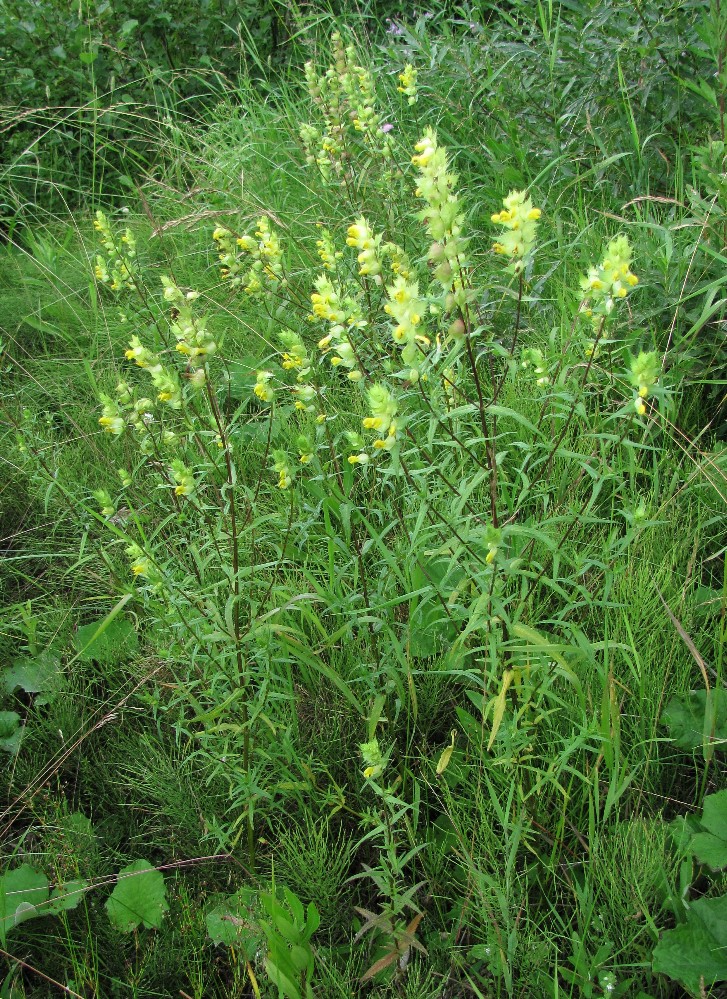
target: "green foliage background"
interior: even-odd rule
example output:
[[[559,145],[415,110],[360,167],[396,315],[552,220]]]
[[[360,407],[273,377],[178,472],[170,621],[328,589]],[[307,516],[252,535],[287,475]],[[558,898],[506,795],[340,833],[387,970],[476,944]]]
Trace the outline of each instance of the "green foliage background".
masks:
[[[42,974],[83,996],[276,996],[281,978],[320,997],[607,996],[670,999],[699,992],[699,966],[680,972],[673,942],[697,939],[701,913],[723,912],[725,876],[691,849],[704,802],[724,788],[727,495],[727,202],[725,128],[727,24],[719,2],[563,2],[441,4],[228,2],[0,0],[0,340],[0,545],[0,751],[10,779],[0,792],[0,870],[9,885],[38,882],[42,897],[33,918],[3,901],[0,911],[9,960],[1,999],[61,994]],[[302,333],[314,348],[305,314],[317,269],[318,222],[329,224],[344,252],[346,229],[362,211],[382,230],[397,216],[407,246],[422,247],[422,223],[393,195],[365,165],[347,188],[324,187],[306,166],[298,128],[317,114],[302,83],[304,61],[327,67],[334,26],[358,46],[404,164],[426,125],[434,126],[458,173],[473,255],[484,277],[485,340],[504,369],[502,447],[538,461],[540,395],[507,354],[518,292],[492,265],[492,216],[510,189],[528,189],[543,210],[537,256],[522,313],[521,342],[583,370],[570,338],[580,279],[612,236],[628,231],[640,284],[619,315],[617,342],[659,353],[664,404],[624,448],[612,399],[625,389],[619,365],[580,401],[577,419],[536,491],[502,458],[502,500],[527,509],[529,536],[511,541],[525,560],[517,631],[485,635],[461,662],[447,655],[469,620],[443,620],[441,605],[472,600],[477,583],[454,564],[440,527],[418,524],[417,548],[404,540],[420,509],[400,481],[360,478],[345,503],[312,476],[295,509],[270,466],[267,444],[296,453],[293,413],[284,407],[267,421],[253,394],[257,370],[275,365],[284,305],[245,302],[221,281],[210,233],[218,223],[248,233],[263,213],[284,233]],[[168,273],[184,288],[201,289],[210,327],[230,361],[214,375],[236,433],[239,488],[255,495],[255,526],[242,545],[252,679],[243,689],[225,645],[213,656],[130,577],[123,504],[109,526],[92,497],[99,486],[118,493],[117,464],[134,465],[135,450],[100,433],[98,395],[129,374],[123,355],[132,332],[151,344],[168,319],[158,276]],[[93,278],[99,206],[136,235],[146,300],[130,320],[111,291]],[[153,468],[142,465],[134,505],[179,572],[191,550],[210,551],[210,527],[187,512],[175,519]],[[138,883],[114,885],[134,867],[158,869],[150,911],[110,922],[105,902],[136,897]],[[364,406],[355,391],[332,380],[326,397],[341,429],[360,430]],[[377,738],[391,761],[379,794],[364,777],[360,748]],[[407,61],[419,69],[419,101],[410,107],[395,86]],[[453,514],[435,469],[430,471],[432,510]],[[477,466],[452,447],[452,463],[468,488]],[[230,574],[205,581],[225,614]],[[244,771],[241,732],[254,724],[252,776]],[[402,953],[367,979],[390,945],[393,924]],[[503,687],[504,664],[528,660],[518,683]],[[288,636],[257,625],[279,609]],[[255,870],[243,834],[252,800]],[[465,414],[466,446],[478,453],[481,435]],[[403,957],[413,905],[424,914]],[[489,509],[485,487],[473,485],[472,504]],[[69,884],[72,904],[52,903]],[[403,534],[394,510],[405,496]]]

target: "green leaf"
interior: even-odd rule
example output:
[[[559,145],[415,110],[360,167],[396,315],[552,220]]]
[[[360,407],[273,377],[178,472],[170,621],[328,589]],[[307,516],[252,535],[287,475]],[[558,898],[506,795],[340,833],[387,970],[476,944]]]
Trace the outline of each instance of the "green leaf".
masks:
[[[206,914],[206,923],[208,935],[215,945],[234,946],[240,949],[248,960],[252,960],[260,947],[262,940],[262,935],[255,922],[253,909],[256,901],[256,894],[249,889],[243,888],[235,894],[230,896]]]
[[[705,729],[705,716],[707,709],[707,693],[703,689],[672,697],[662,715],[669,730],[671,737],[679,748],[689,752],[699,749],[703,746]],[[727,694],[721,687],[711,691],[711,709],[714,714],[713,719],[706,719],[709,730],[714,723],[714,749],[723,752],[727,751]]]
[[[43,908],[43,913],[54,914],[75,909],[79,904],[84,894],[88,887],[88,882],[81,880],[72,880],[63,885],[59,885],[54,888],[48,902]]]
[[[709,795],[704,799],[703,812],[701,823],[709,832],[721,836],[727,843],[727,790],[723,790],[714,794]]]
[[[142,925],[146,928],[159,928],[164,914],[168,909],[166,898],[166,889],[162,874],[144,860],[137,860],[119,872],[117,884],[106,903],[106,910],[112,925],[121,932],[130,932]]]
[[[705,797],[701,824],[706,831],[701,831],[695,834],[689,846],[699,862],[706,864],[715,871],[727,867],[727,790]]]
[[[17,712],[11,711],[0,711],[0,749],[13,754],[17,753],[19,748],[22,735],[22,729],[20,726],[20,716]]]
[[[699,862],[708,866],[715,871],[727,866],[727,840],[709,833],[697,833],[691,841],[690,848]]]
[[[129,659],[138,650],[138,638],[131,622],[122,616],[109,620],[108,615],[105,619],[78,628],[74,641],[79,657],[82,661],[95,661],[102,665],[114,665]]]
[[[654,951],[653,958],[654,971],[662,973],[680,982],[695,996],[702,994],[702,982],[707,992],[715,983],[727,980],[727,894],[718,898],[700,899],[694,902],[689,909],[687,922],[663,934]]]
[[[4,946],[10,931],[16,926],[25,921],[41,914],[38,910],[48,899],[48,881],[45,875],[27,864],[23,865],[13,870],[5,872],[0,879],[0,943]]]
[[[282,970],[269,956],[265,961],[265,968],[273,984],[277,986],[281,994],[286,999],[300,999],[300,991],[298,987],[292,979],[287,973],[288,969]]]
[[[3,671],[1,681],[2,685],[8,694],[12,694],[18,689],[30,694],[43,694],[47,696],[36,698],[36,704],[48,703],[53,692],[57,690],[62,679],[60,671],[60,658],[47,650],[32,658],[21,658],[14,661],[12,665]]]

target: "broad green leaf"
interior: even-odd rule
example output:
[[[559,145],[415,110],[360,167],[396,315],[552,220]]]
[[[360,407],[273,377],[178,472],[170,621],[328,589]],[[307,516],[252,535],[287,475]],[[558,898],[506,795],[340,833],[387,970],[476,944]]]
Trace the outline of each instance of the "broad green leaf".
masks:
[[[62,911],[68,911],[76,908],[79,904],[84,894],[88,887],[88,882],[81,880],[72,880],[63,885],[59,885],[54,888],[47,904],[43,906],[43,913],[53,914],[57,914]]]
[[[693,691],[683,695],[674,696],[669,702],[663,714],[663,718],[670,732],[671,737],[679,748],[689,752],[700,749],[704,744],[705,720],[710,730],[714,723],[714,750],[727,752],[727,694],[721,687],[711,691],[711,709],[714,714],[713,719],[705,719],[707,708],[707,694],[704,689]]]
[[[112,924],[121,932],[131,932],[141,926],[148,928],[160,928],[164,913],[169,909],[166,900],[166,889],[162,874],[144,860],[137,860],[119,872],[117,883],[106,904],[107,913]]]
[[[252,960],[260,947],[262,940],[262,935],[254,919],[253,909],[256,899],[255,893],[244,888],[235,894],[230,896],[210,911],[206,917],[206,923],[208,935],[215,945],[233,946],[239,948],[248,960]]]
[[[80,627],[74,639],[74,644],[78,653],[78,658],[84,661],[95,661],[103,665],[113,665],[128,660],[138,649],[138,638],[131,622],[123,617],[117,617],[111,620],[107,617],[99,621]]]
[[[700,863],[706,864],[715,871],[727,867],[727,790],[705,797],[701,824],[706,831],[701,831],[695,834],[691,841],[690,848]]]
[[[22,736],[22,729],[20,725],[20,716],[17,712],[11,711],[0,711],[0,749],[13,754],[17,753]]]
[[[723,790],[704,798],[703,812],[700,823],[710,832],[721,837],[727,842],[727,790]]]
[[[13,870],[7,871],[0,878],[0,942],[4,946],[10,931],[21,923],[40,914],[38,908],[47,901],[49,892],[48,881],[45,875],[26,863]]]
[[[695,835],[691,841],[690,848],[699,862],[708,865],[714,872],[727,866],[727,839],[709,833],[701,832]]]
[[[2,672],[1,683],[7,693],[12,694],[18,689],[31,694],[43,694],[47,696],[36,698],[36,703],[41,704],[46,703],[51,699],[53,692],[58,690],[62,676],[60,672],[60,658],[47,650],[37,656],[17,659],[13,664]]]
[[[727,980],[727,894],[717,898],[696,900],[690,907],[687,922],[663,934],[653,952],[653,967],[655,971],[665,974],[681,983],[695,996],[703,994],[702,987],[708,992],[715,983]]]

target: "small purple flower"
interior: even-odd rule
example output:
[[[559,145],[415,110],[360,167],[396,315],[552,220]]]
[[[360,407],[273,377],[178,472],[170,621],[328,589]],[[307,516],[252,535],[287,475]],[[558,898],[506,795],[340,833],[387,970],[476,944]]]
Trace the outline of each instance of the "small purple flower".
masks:
[[[380,132],[387,133],[394,129],[394,125],[391,123],[386,123],[381,126]]]
[[[404,34],[404,29],[394,21],[390,17],[385,20],[388,24],[387,33],[399,36]]]

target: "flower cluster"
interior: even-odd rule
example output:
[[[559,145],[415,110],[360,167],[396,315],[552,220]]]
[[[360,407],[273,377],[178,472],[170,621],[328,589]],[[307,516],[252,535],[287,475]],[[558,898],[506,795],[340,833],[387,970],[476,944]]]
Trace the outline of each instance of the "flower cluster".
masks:
[[[312,413],[316,411],[315,400],[317,396],[316,388],[308,381],[311,370],[311,361],[307,353],[306,347],[300,336],[293,330],[284,330],[279,333],[279,338],[284,349],[281,353],[281,366],[285,371],[296,372],[296,384],[290,388],[295,400],[295,407],[298,411]],[[268,385],[268,391],[272,391]]]
[[[322,319],[330,324],[329,331],[318,343],[319,348],[324,354],[331,353],[331,366],[347,368],[349,381],[359,381],[363,376],[354,349],[348,337],[348,331],[352,329],[362,329],[366,326],[359,301],[350,296],[343,298],[340,292],[336,289],[327,275],[321,274],[315,282],[316,291],[311,294],[312,310],[312,319]]]
[[[292,484],[293,476],[289,466],[289,460],[287,455],[284,450],[276,449],[272,453],[274,471],[278,474],[278,486],[281,490],[285,490]]]
[[[644,400],[648,397],[660,374],[660,364],[656,352],[640,352],[638,356],[630,360],[629,380],[637,393],[634,402],[634,407],[638,415],[644,415],[646,408]]]
[[[179,459],[174,459],[171,463],[170,468],[175,486],[174,491],[176,496],[190,496],[194,494],[196,487],[194,476],[190,469]]]
[[[170,278],[162,275],[161,279],[164,290],[164,298],[174,309],[170,328],[177,341],[176,350],[187,359],[187,364],[190,371],[197,374],[191,378],[191,383],[197,388],[205,383],[203,365],[206,359],[214,355],[218,347],[206,329],[206,318],[196,318],[193,313],[192,305],[199,297],[199,292],[193,291],[183,293]]]
[[[253,297],[261,295],[265,290],[276,290],[278,286],[284,282],[282,252],[278,235],[270,225],[267,217],[263,216],[258,219],[254,237],[247,235],[235,238],[230,231],[223,227],[217,227],[213,233],[213,239],[217,246],[222,278],[234,287],[242,287],[247,294]]]
[[[446,367],[442,372],[442,385],[445,397],[447,409],[450,410],[456,406],[457,380],[457,373],[454,367]]]
[[[164,298],[172,307],[171,330],[177,340],[176,351],[186,359],[188,384],[193,392],[206,383],[205,361],[217,350],[215,342],[207,332],[205,319],[193,316],[192,304],[200,297],[198,292],[183,293],[169,277],[161,276]],[[142,439],[140,446],[142,453],[151,453],[152,444],[148,439],[148,428],[155,421],[154,412],[155,402],[145,397],[134,399],[128,383],[121,381],[117,387],[115,400],[105,393],[99,396],[104,409],[98,423],[105,431],[115,436],[121,436],[127,424],[135,428]],[[138,335],[132,335],[125,357],[147,372],[156,391],[156,402],[174,410],[182,409],[183,393],[179,375],[175,368],[163,364],[161,358],[142,343]],[[176,444],[176,437],[173,431],[165,430],[157,442],[168,446]]]
[[[410,376],[414,381],[419,376],[418,365],[426,348],[430,346],[430,340],[420,332],[420,325],[425,306],[424,302],[419,298],[419,282],[408,282],[402,277],[398,277],[394,284],[386,288],[389,299],[383,309],[396,323],[392,331],[394,341],[401,349],[402,363],[412,369]]]
[[[134,236],[130,229],[126,228],[118,241],[113,235],[108,218],[102,211],[97,210],[93,228],[100,233],[106,256],[97,255],[94,270],[95,277],[114,291],[119,291],[125,288],[134,289],[136,285],[135,269],[136,247]]]
[[[589,268],[587,275],[580,282],[581,289],[587,297],[588,303],[584,313],[598,323],[601,317],[609,317],[617,300],[625,298],[630,290],[637,285],[638,279],[631,269],[632,251],[627,237],[621,236],[609,243],[602,262],[598,266]]]
[[[152,383],[157,391],[157,401],[166,404],[172,409],[180,409],[182,404],[182,396],[179,378],[176,371],[161,364],[157,363],[148,368]]]
[[[320,257],[326,270],[334,273],[337,269],[337,261],[343,257],[343,253],[336,249],[330,231],[318,224],[321,229],[320,238],[316,242],[316,246]]]
[[[344,46],[339,32],[332,34],[333,64],[319,77],[311,61],[305,64],[305,75],[308,91],[323,120],[321,127],[306,123],[301,126],[299,133],[305,149],[307,163],[317,167],[324,181],[328,183],[335,178],[343,180],[345,162],[361,139],[367,152],[386,162],[391,156],[391,147],[387,132],[381,125],[381,117],[376,109],[375,88],[372,73],[358,64],[354,46]]]
[[[125,428],[125,423],[119,403],[106,394],[100,393],[100,400],[103,406],[102,415],[98,421],[103,430],[115,436],[120,436],[123,432]]]
[[[116,510],[113,500],[107,490],[103,489],[99,489],[93,492],[93,495],[100,508],[101,515],[105,517],[111,517],[115,514]]]
[[[133,543],[126,549],[126,553],[131,560],[131,570],[134,575],[146,578],[151,579],[154,573],[154,569],[150,560],[145,554],[138,544]]]
[[[536,378],[536,383],[539,387],[549,384],[548,370],[547,363],[540,349],[534,348],[524,348],[521,353],[521,367],[524,369],[531,369]]]
[[[375,384],[367,391],[367,400],[371,416],[363,419],[362,423],[364,430],[372,430],[376,432],[377,438],[373,443],[374,450],[392,452],[398,444],[401,428],[400,421],[397,421],[398,404],[388,389],[383,384]],[[369,460],[369,455],[364,449],[357,454],[351,455],[347,460],[352,464],[366,464]],[[351,442],[355,447],[360,442],[352,437]]]
[[[408,256],[401,246],[392,242],[386,242],[381,247],[381,254],[382,258],[386,259],[394,277],[401,277],[408,280],[412,277],[413,269]]]
[[[377,739],[375,736],[372,740],[366,743],[360,744],[360,749],[365,767],[362,775],[367,779],[376,778],[382,774],[387,762],[381,750]]]
[[[397,90],[408,98],[408,104],[412,105],[416,103],[418,98],[417,85],[417,71],[413,65],[407,64],[403,72],[399,76],[399,85]]]
[[[296,438],[296,444],[299,454],[299,460],[301,464],[305,465],[310,463],[314,456],[314,446],[307,435],[301,434]]]
[[[517,274],[521,273],[529,256],[534,248],[538,221],[541,216],[541,209],[533,207],[531,198],[523,191],[512,191],[503,200],[504,210],[491,216],[492,223],[504,226],[504,230],[493,246],[494,251],[509,258],[511,272]]]
[[[360,276],[372,276],[377,283],[381,284],[381,265],[378,253],[382,239],[381,235],[374,236],[365,218],[361,217],[347,229],[347,245],[355,248],[360,251],[358,255],[359,271]]]
[[[279,338],[284,348],[282,355],[282,366],[284,370],[297,372],[297,381],[304,381],[310,371],[311,363],[305,345],[299,335],[295,331],[286,330],[279,332]]]
[[[275,391],[270,382],[273,377],[273,372],[266,370],[260,370],[256,372],[256,382],[253,390],[255,395],[261,402],[266,403],[273,402]]]
[[[415,194],[425,202],[426,207],[418,215],[426,223],[427,231],[433,240],[427,257],[434,268],[433,276],[442,286],[446,294],[445,306],[447,311],[464,307],[467,300],[465,251],[467,242],[462,235],[463,218],[459,197],[455,190],[457,179],[456,175],[448,170],[446,148],[438,146],[436,133],[429,127],[420,141],[416,143],[412,162],[419,170]]]

